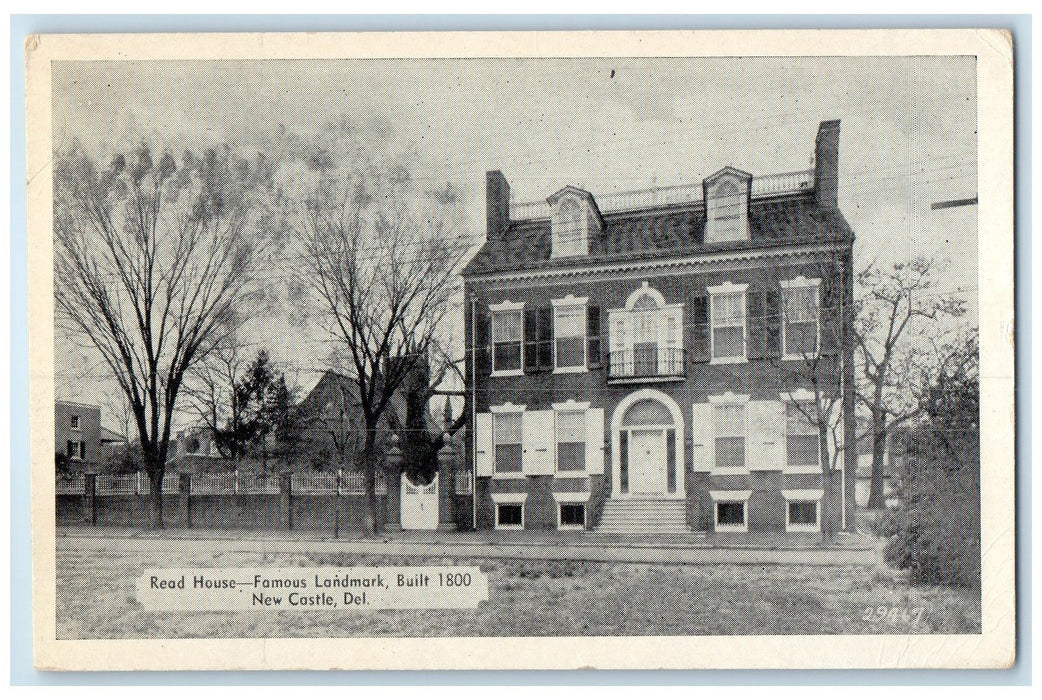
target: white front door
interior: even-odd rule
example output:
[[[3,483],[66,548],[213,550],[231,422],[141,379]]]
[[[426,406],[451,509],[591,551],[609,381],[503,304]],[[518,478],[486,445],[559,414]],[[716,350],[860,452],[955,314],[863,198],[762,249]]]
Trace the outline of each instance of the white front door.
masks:
[[[663,430],[632,430],[630,435],[629,466],[629,490],[631,494],[664,494],[666,490],[666,465],[665,434]]]
[[[407,475],[403,474],[401,481],[401,527],[405,530],[436,530],[438,523],[438,487],[439,475],[428,485],[413,485]]]

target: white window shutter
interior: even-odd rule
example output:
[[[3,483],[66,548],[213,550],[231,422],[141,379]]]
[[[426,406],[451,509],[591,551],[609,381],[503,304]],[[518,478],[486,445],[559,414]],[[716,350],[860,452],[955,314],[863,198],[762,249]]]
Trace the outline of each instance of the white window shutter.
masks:
[[[711,471],[713,467],[713,406],[707,402],[693,404],[692,441],[693,470],[697,472],[704,472]]]
[[[554,473],[555,437],[554,411],[526,411],[523,415],[523,435],[522,470],[525,475],[550,475]]]
[[[602,408],[591,408],[586,411],[586,430],[585,463],[587,474],[604,474],[604,412]]]
[[[785,421],[784,404],[779,401],[749,401],[750,455],[749,467],[753,470],[783,470],[785,458]]]
[[[492,413],[477,413],[476,420],[475,438],[476,442],[476,477],[493,476],[494,448]]]

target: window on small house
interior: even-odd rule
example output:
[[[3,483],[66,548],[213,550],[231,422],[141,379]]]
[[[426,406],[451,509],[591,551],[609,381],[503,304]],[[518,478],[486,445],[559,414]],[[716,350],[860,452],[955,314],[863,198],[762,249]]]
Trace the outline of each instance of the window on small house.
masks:
[[[788,525],[817,526],[818,522],[818,505],[816,501],[790,501],[788,504]]]
[[[789,402],[786,406],[786,440],[787,460],[788,466],[816,466],[820,464],[819,441],[817,422],[817,413],[813,402]]]
[[[493,311],[492,336],[494,350],[493,365],[493,371],[499,372],[506,371],[516,371],[521,370],[523,310]]]
[[[579,503],[562,503],[559,505],[560,513],[560,525],[563,529],[565,527],[578,528],[585,528],[585,515],[586,509],[585,504]]]
[[[746,322],[746,297],[744,291],[712,294],[712,359],[744,359],[746,354],[745,346]]]
[[[577,306],[557,307],[554,311],[554,336],[556,341],[555,356],[555,367],[560,368],[577,368],[586,366],[586,328],[587,322],[585,305],[575,305]]]
[[[585,437],[586,427],[584,411],[561,411],[556,413],[557,471],[583,471],[585,467]]]
[[[746,521],[746,503],[743,501],[720,501],[716,503],[716,524],[719,526],[730,526],[741,527],[745,525]]]
[[[740,469],[745,467],[746,419],[745,404],[716,404],[714,408],[715,452],[715,464],[718,469]]]
[[[519,528],[523,527],[523,504],[512,504],[497,504],[496,511],[496,528]]]
[[[70,415],[70,425],[71,429],[76,430],[80,428],[80,415]]]
[[[787,288],[782,290],[785,356],[806,356],[816,354],[818,350],[819,332],[819,291],[817,286]]]
[[[494,425],[495,473],[518,473],[522,471],[522,413],[503,413],[494,415]]]

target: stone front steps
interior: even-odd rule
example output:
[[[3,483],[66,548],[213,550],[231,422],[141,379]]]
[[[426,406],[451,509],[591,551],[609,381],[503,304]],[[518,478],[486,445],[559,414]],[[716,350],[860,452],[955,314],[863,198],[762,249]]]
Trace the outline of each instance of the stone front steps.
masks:
[[[691,532],[686,521],[686,504],[682,499],[647,498],[614,499],[610,498],[605,502],[600,521],[594,529],[596,533],[619,534],[687,534]]]

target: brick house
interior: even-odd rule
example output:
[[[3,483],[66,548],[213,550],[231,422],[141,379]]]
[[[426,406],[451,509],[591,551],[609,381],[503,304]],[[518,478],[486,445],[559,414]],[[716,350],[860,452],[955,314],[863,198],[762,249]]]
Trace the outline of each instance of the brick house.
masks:
[[[511,206],[508,181],[498,170],[487,173],[487,240],[464,269],[468,391],[473,398],[473,418],[467,434],[467,453],[475,474],[474,524],[480,529],[593,529],[612,532],[677,533],[696,531],[818,531],[827,517],[839,527],[853,510],[855,450],[843,452],[843,442],[854,443],[851,344],[848,339],[853,233],[838,207],[839,121],[826,121],[818,129],[813,170],[758,177],[727,166],[695,185],[617,194],[602,198],[569,185],[540,203]],[[807,357],[842,390],[831,414],[830,454],[837,456],[827,499],[815,424],[805,410],[814,394],[799,369]]]
[[[55,452],[66,456],[69,471],[80,473],[91,471],[97,471],[99,464],[103,458],[102,445],[101,408],[98,406],[69,401],[55,400]]]

